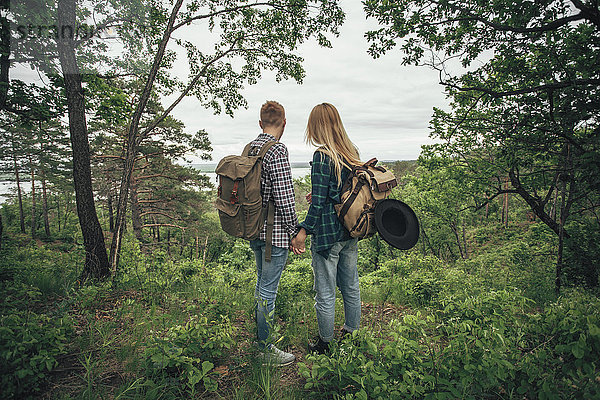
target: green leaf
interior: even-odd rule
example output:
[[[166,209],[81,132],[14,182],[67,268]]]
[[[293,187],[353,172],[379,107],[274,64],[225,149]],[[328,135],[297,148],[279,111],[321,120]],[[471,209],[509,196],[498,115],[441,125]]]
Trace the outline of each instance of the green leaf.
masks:
[[[584,358],[583,357],[585,353],[585,349],[583,348],[578,344],[577,344],[572,347],[572,354],[578,359]]]
[[[209,371],[213,369],[214,365],[214,364],[209,361],[204,361],[202,364],[202,374],[203,376],[207,375]]]

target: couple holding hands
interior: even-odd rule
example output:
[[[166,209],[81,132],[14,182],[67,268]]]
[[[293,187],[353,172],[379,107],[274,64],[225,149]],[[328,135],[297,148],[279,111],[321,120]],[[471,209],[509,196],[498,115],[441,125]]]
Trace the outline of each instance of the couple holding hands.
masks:
[[[296,216],[294,191],[287,147],[280,142],[286,123],[284,108],[278,102],[268,101],[261,107],[259,124],[263,132],[251,143],[251,147],[261,147],[267,142],[276,141],[264,155],[262,164],[261,189],[264,204],[272,200],[275,205],[272,239],[271,257],[265,257],[267,234],[266,223],[258,239],[250,241],[250,246],[255,253],[257,277],[255,292],[257,332],[259,355],[264,363],[281,366],[291,364],[295,359],[294,355],[278,349],[271,341],[275,303],[279,281],[290,251],[299,254],[304,253],[306,236],[312,235],[311,251],[314,278],[315,304],[319,335],[315,342],[309,344],[309,351],[325,353],[334,337],[334,326],[336,286],[340,289],[343,299],[345,320],[341,334],[345,335],[359,328],[361,305],[357,264],[357,238],[352,238],[339,220],[334,208],[335,204],[339,203],[342,186],[353,166],[362,166],[357,149],[347,136],[337,109],[331,104],[323,103],[314,107],[309,116],[306,132],[306,142],[318,147],[313,156],[311,171],[312,192],[307,196],[310,206],[305,220],[299,224]]]

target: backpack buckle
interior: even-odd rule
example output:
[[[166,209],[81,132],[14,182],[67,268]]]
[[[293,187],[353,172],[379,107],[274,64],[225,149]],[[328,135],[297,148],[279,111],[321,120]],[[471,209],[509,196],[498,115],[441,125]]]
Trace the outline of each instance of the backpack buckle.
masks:
[[[238,198],[238,193],[239,179],[235,179],[230,199],[230,203],[233,204],[237,203],[239,199]]]

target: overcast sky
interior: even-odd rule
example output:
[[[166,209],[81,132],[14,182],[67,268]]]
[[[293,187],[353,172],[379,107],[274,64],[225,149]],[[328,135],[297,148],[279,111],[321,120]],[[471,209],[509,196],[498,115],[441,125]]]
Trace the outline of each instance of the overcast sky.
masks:
[[[187,98],[173,110],[173,116],[182,121],[190,133],[203,129],[207,130],[213,149],[212,162],[216,162],[225,155],[240,153],[244,145],[261,133],[258,124],[260,106],[267,100],[276,100],[286,108],[287,127],[281,140],[288,146],[291,162],[310,161],[314,149],[304,142],[304,134],[309,113],[316,104],[328,102],[336,106],[351,140],[359,147],[363,161],[376,156],[379,160],[417,159],[422,144],[430,143],[428,125],[435,107],[444,107],[447,103],[436,72],[424,67],[419,68],[402,66],[400,50],[396,49],[379,59],[372,59],[367,53],[368,44],[364,36],[365,31],[377,26],[375,21],[367,21],[360,1],[341,1],[342,6],[346,14],[346,20],[340,31],[340,37],[332,39],[333,49],[323,48],[312,42],[303,45],[298,52],[305,60],[306,77],[301,85],[291,81],[276,82],[273,74],[265,73],[258,84],[245,87],[243,94],[248,102],[248,109],[237,110],[233,119],[225,114],[213,115],[212,111],[204,109],[192,96]],[[13,78],[29,78],[39,80],[33,71],[21,69],[10,73]],[[177,68],[183,80],[187,77],[187,61],[183,58]],[[191,157],[192,162],[200,162],[198,158]],[[166,98],[165,107],[171,103]]]
[[[419,68],[402,66],[400,50],[395,50],[381,58],[374,59],[367,54],[368,43],[363,35],[376,21],[367,21],[359,1],[343,1],[342,6],[346,14],[346,20],[340,31],[340,36],[332,40],[333,49],[323,48],[311,42],[302,46],[299,53],[305,60],[306,77],[301,85],[291,81],[276,82],[272,74],[266,74],[258,84],[246,87],[244,95],[248,102],[248,109],[238,109],[233,119],[226,115],[213,116],[211,111],[202,109],[193,98],[189,98],[174,111],[174,116],[182,120],[191,131],[207,129],[213,148],[213,161],[217,161],[224,156],[241,152],[244,145],[260,133],[258,123],[260,106],[267,100],[276,100],[285,107],[287,123],[282,140],[288,147],[291,161],[310,161],[314,148],[304,142],[304,134],[309,113],[316,104],[328,102],[336,106],[351,140],[359,147],[363,161],[376,156],[379,160],[417,159],[422,144],[430,143],[428,125],[435,107],[444,107],[447,103],[436,72],[424,67]]]

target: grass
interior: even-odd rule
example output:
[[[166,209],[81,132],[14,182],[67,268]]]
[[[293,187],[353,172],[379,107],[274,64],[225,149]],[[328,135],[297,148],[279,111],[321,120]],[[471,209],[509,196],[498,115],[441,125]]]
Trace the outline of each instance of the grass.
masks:
[[[75,281],[78,259],[55,246],[33,243],[17,237],[4,244],[0,272],[4,287],[10,288],[12,294],[2,308],[4,316],[18,309],[53,317],[68,317],[72,328],[66,347],[57,357],[57,365],[45,372],[35,396],[46,399],[165,399],[188,398],[217,399],[304,399],[320,398],[304,388],[307,379],[299,373],[299,365],[314,362],[307,360],[307,343],[315,337],[317,330],[312,289],[312,275],[308,258],[292,258],[283,275],[277,304],[279,347],[296,355],[297,363],[281,368],[263,366],[256,360],[254,344],[253,300],[254,276],[251,262],[245,269],[218,262],[201,268],[193,261],[164,263],[143,255],[133,245],[125,248],[124,260],[135,260],[124,266],[119,280],[102,284],[79,287]],[[443,304],[451,299],[458,304],[462,298],[492,291],[494,271],[507,272],[496,289],[500,290],[514,281],[529,283],[540,278],[534,270],[519,274],[510,264],[498,265],[498,256],[477,253],[473,261],[451,265],[426,257],[406,255],[382,262],[380,268],[361,276],[363,330],[374,338],[389,339],[405,317],[419,315],[418,319],[436,321],[426,326],[420,341],[427,340],[431,348],[441,351],[452,339],[443,337],[438,328],[443,325]],[[343,323],[343,305],[339,293],[336,305],[336,325],[338,331]],[[498,242],[497,251],[513,254],[510,245]],[[234,248],[236,260],[244,259],[244,248]],[[514,265],[519,265],[522,244],[514,257]],[[203,321],[199,329],[194,328],[194,321]],[[530,313],[538,312],[542,307],[539,303]],[[481,232],[483,243],[488,232]],[[30,260],[42,260],[33,266]],[[202,376],[202,367],[210,368]]]

